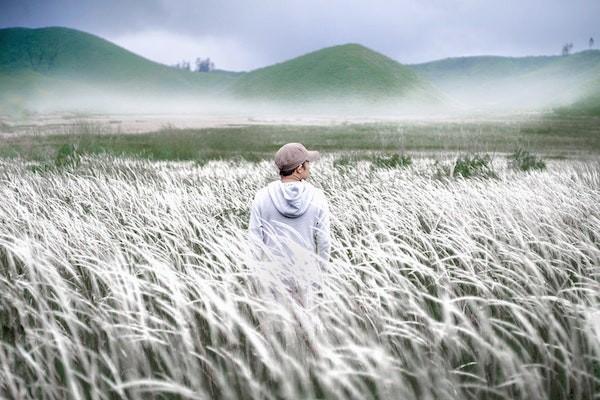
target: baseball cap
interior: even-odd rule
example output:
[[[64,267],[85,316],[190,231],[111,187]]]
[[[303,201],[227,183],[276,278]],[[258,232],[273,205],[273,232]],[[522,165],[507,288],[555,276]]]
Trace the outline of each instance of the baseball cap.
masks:
[[[300,143],[287,143],[279,149],[275,155],[275,163],[280,171],[290,171],[296,168],[306,161],[317,161],[320,157],[319,151],[310,151],[305,148],[305,146]]]

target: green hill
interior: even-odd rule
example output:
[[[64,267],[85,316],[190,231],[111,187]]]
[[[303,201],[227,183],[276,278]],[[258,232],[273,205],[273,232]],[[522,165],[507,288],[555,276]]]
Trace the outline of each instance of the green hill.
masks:
[[[585,96],[591,83],[600,77],[600,50],[588,50],[565,56],[507,57],[485,56],[450,58],[421,64],[409,65],[408,67],[425,79],[429,80],[449,95],[468,106],[499,107],[526,109],[550,108],[575,103]]]
[[[325,111],[353,108],[365,111],[365,106],[398,108],[402,105],[423,106],[442,105],[446,99],[444,95],[412,71],[394,60],[359,45],[352,44],[327,48],[278,64],[246,73],[223,71],[200,73],[180,70],[150,61],[96,36],[72,29],[55,27],[38,29],[14,28],[0,30],[0,106],[11,105],[15,108],[48,110],[78,108],[101,111],[114,109],[163,110],[174,104],[185,102],[212,105],[216,108],[255,110],[257,105],[267,105],[271,109],[310,104],[319,104],[314,110],[321,110],[323,105],[329,107]]]
[[[147,96],[211,96],[221,91],[232,81],[236,79],[235,75],[223,72],[209,73],[198,73],[176,69],[148,60],[96,36],[68,28],[52,27],[38,29],[16,28],[0,29],[0,99],[4,102],[20,103],[31,106],[44,101],[58,101],[82,93],[88,98],[108,98],[116,94],[129,98],[137,98],[143,102]]]
[[[426,78],[439,85],[447,85],[451,82],[456,82],[467,83],[471,81],[483,82],[492,80],[505,78],[507,74],[512,76],[526,73],[547,65],[557,57],[551,56],[523,57],[519,58],[511,57],[489,56],[474,56],[472,57],[466,57],[450,58],[418,64],[408,65],[409,68]]]
[[[589,84],[588,88],[578,100],[566,106],[560,107],[555,110],[558,114],[564,115],[587,116],[593,116],[600,117],[600,76],[596,81]]]
[[[284,62],[252,71],[240,77],[230,88],[230,92],[237,98],[299,104],[314,103],[321,104],[325,103],[364,104],[396,104],[403,101],[413,101],[430,104],[441,104],[445,99],[444,95],[408,68],[388,57],[357,44],[347,44],[318,50]]]
[[[403,65],[392,59],[358,44],[348,44],[321,49],[284,62],[245,73],[222,71],[203,73],[180,70],[148,60],[96,36],[73,29],[52,27],[38,29],[18,28],[0,29],[0,113],[12,110],[55,111],[66,110],[83,110],[101,112],[168,112],[186,107],[185,111],[221,111],[242,110],[246,112],[280,110],[286,111],[384,113],[456,110],[456,104],[466,110],[515,110],[519,111],[559,109],[563,112],[599,114],[600,105],[600,50],[585,51],[566,56],[506,57],[487,56],[452,58],[414,65]]]

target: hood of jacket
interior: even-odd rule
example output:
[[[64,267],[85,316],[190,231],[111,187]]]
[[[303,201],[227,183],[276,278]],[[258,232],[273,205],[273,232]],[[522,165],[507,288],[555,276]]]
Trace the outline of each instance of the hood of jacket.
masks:
[[[271,182],[268,186],[268,193],[270,198],[278,212],[286,217],[295,218],[304,214],[307,210],[315,194],[316,188],[309,183],[304,181],[294,182],[283,182],[279,180]]]

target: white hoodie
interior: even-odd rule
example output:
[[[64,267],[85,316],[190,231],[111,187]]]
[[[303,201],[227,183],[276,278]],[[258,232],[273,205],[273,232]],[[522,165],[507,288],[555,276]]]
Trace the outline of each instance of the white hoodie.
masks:
[[[283,182],[279,180],[272,182],[257,192],[252,205],[250,218],[249,231],[253,239],[263,244],[275,254],[282,256],[299,254],[291,248],[296,244],[319,256],[321,262],[325,262],[329,259],[330,251],[330,223],[328,203],[326,198],[322,191],[306,181],[290,182]]]

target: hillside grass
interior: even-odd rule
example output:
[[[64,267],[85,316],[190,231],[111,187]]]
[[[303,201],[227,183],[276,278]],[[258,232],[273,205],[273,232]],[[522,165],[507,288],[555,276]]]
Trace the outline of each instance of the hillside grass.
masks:
[[[600,50],[586,50],[565,56],[506,57],[492,56],[480,56],[444,59],[421,64],[407,65],[417,74],[437,86],[449,96],[456,99],[466,107],[473,109],[480,108],[502,110],[549,110],[584,101],[587,97],[599,96],[600,86],[594,84],[600,75]],[[574,112],[581,108],[579,104],[572,108]]]
[[[569,106],[561,107],[554,111],[560,116],[591,116],[600,117],[600,79],[597,79],[588,85],[588,88],[583,96],[577,101]],[[600,71],[598,75],[600,77]]]
[[[197,95],[209,96],[222,91],[231,82],[236,79],[236,75],[220,71],[213,73],[196,73],[177,69],[148,60],[97,36],[73,29],[57,27],[35,29],[23,28],[0,29],[0,100],[6,109],[27,108],[36,109],[36,103],[43,100],[59,104],[71,98],[87,99],[118,94],[131,96],[168,95]]]
[[[597,115],[599,86],[593,84],[600,73],[600,50],[590,50],[564,56],[514,57],[480,56],[445,59],[422,64],[406,65],[358,44],[349,44],[325,48],[276,64],[244,73],[221,71],[197,73],[175,69],[143,58],[99,37],[77,30],[61,27],[0,29],[0,112],[59,111],[146,112],[208,110],[228,111],[243,109],[253,112],[298,112],[300,108],[310,113],[335,112],[351,115],[379,113],[392,114],[430,114],[445,110],[546,111],[575,104],[563,112],[571,114]]]
[[[343,102],[360,98],[367,101],[387,100],[417,94],[424,100],[440,101],[443,95],[407,67],[392,59],[358,44],[347,44],[318,50],[284,62],[255,70],[243,75],[230,88],[236,97],[267,99],[277,101],[314,101],[325,100]]]
[[[576,71],[580,74],[592,75],[600,69],[600,50],[588,50],[575,53],[568,56],[561,56],[557,55],[545,56],[512,57],[490,56],[453,57],[424,63],[407,65],[407,67],[436,84],[452,81],[461,81],[466,83],[470,80],[474,82],[485,82],[491,80],[503,80],[508,78],[517,79],[521,77],[526,77],[530,74],[551,75],[558,77],[564,77]]]

